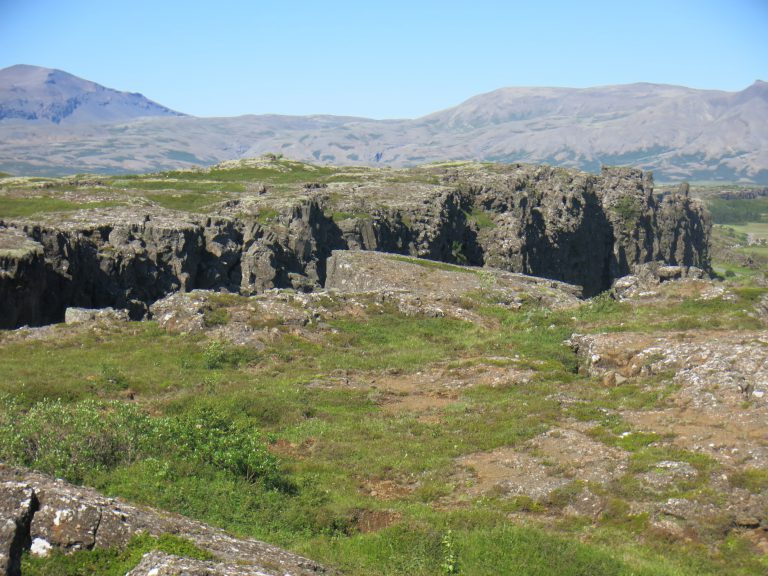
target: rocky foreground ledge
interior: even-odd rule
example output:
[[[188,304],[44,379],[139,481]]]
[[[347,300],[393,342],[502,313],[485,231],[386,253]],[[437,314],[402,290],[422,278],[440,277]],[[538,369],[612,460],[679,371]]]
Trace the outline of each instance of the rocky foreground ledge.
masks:
[[[155,576],[180,574],[214,576],[303,576],[329,573],[325,568],[310,560],[257,540],[234,538],[223,531],[185,517],[130,504],[118,498],[109,498],[95,491],[41,474],[0,464],[0,574],[7,576],[20,576],[21,554],[28,549],[34,554],[47,555],[52,550],[72,551],[99,548],[124,547],[133,536],[144,532],[157,537],[163,534],[179,534],[216,557],[218,561],[203,561],[178,557],[158,552],[148,553],[138,566],[130,572],[130,576]]]
[[[643,263],[656,262],[708,270],[710,221],[704,205],[689,197],[687,186],[662,198],[654,194],[652,175],[630,168],[606,168],[598,175],[542,165],[435,164],[408,171],[340,175],[330,183],[305,182],[282,186],[252,186],[252,191],[220,204],[204,216],[141,203],[0,221],[0,329],[61,322],[67,307],[127,309],[134,320],[146,316],[151,304],[173,292],[207,289],[253,294],[275,287],[312,291],[326,286],[326,261],[334,249],[388,252],[450,263],[485,266],[579,285],[587,297],[599,293]]]

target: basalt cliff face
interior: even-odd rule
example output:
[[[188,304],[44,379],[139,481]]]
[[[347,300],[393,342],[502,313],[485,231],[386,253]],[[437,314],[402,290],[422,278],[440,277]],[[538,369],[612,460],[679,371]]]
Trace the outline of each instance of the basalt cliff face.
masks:
[[[581,286],[585,296],[595,295],[643,263],[656,262],[709,269],[710,218],[703,205],[689,197],[687,187],[663,197],[654,196],[652,175],[628,168],[605,168],[600,176],[549,166],[450,164],[397,172],[396,178],[368,178],[329,183],[302,183],[288,193],[265,187],[220,204],[207,215],[197,215],[151,206],[125,206],[85,210],[52,216],[0,220],[0,328],[61,322],[67,307],[111,307],[127,309],[134,319],[145,316],[151,303],[172,292],[199,289],[224,290],[249,294],[284,286],[308,292],[325,286],[327,259],[333,250],[371,250],[403,254],[446,262],[490,267],[558,280]]]

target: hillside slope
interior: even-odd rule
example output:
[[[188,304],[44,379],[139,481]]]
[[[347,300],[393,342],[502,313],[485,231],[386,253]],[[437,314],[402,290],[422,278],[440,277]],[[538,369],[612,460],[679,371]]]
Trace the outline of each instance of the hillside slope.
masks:
[[[562,88],[505,88],[471,98],[452,108],[417,119],[377,120],[351,117],[252,115],[230,118],[187,118],[134,94],[119,93],[59,71],[17,65],[0,72],[0,170],[18,174],[53,176],[78,172],[117,173],[185,168],[278,151],[291,159],[337,165],[389,165],[399,167],[449,159],[506,162],[542,162],[597,172],[601,165],[629,165],[655,172],[658,180],[740,180],[768,184],[768,83],[760,81],[737,93],[644,83],[582,89]]]
[[[18,65],[0,70],[0,121],[15,120],[39,123],[72,124],[121,122],[148,116],[180,116],[181,114],[149,100],[140,94],[117,91],[59,70],[26,65]]]

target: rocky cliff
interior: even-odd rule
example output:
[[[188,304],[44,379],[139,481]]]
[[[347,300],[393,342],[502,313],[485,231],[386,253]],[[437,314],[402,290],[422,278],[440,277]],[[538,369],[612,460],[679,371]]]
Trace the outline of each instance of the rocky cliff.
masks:
[[[144,205],[94,209],[42,217],[0,221],[0,293],[3,297],[0,328],[62,321],[66,307],[112,307],[128,309],[133,319],[146,315],[150,303],[170,293],[198,288],[253,293],[280,286],[309,291],[325,286],[326,260],[333,250],[358,249],[397,253],[446,262],[484,266],[557,280],[581,286],[587,297],[599,293],[640,264],[654,261],[709,269],[709,218],[705,208],[687,195],[687,188],[661,198],[654,195],[651,174],[628,168],[604,169],[601,176],[547,166],[482,164],[437,164],[407,171],[359,173],[328,183],[305,182],[278,188],[261,187],[256,194],[244,194],[221,204],[204,216]]]

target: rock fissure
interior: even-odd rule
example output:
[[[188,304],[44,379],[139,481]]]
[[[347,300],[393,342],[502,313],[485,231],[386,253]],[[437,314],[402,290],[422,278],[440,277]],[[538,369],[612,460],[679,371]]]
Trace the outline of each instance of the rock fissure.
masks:
[[[324,287],[327,278],[326,262],[333,250],[369,250],[395,253],[451,263],[484,266],[557,280],[581,286],[586,297],[597,294],[644,263],[657,261],[708,270],[710,221],[705,208],[684,191],[657,199],[650,175],[628,168],[605,169],[600,176],[556,168],[514,165],[498,171],[444,169],[439,184],[358,185],[341,193],[329,188],[305,190],[305,196],[265,217],[264,205],[253,205],[247,197],[222,203],[212,214],[200,217],[157,207],[91,209],[64,216],[58,221],[8,220],[0,223],[0,329],[61,322],[68,307],[126,309],[134,320],[146,316],[152,303],[174,292],[205,289],[252,294],[279,287],[308,292]],[[342,197],[342,212],[331,201],[334,194]]]

